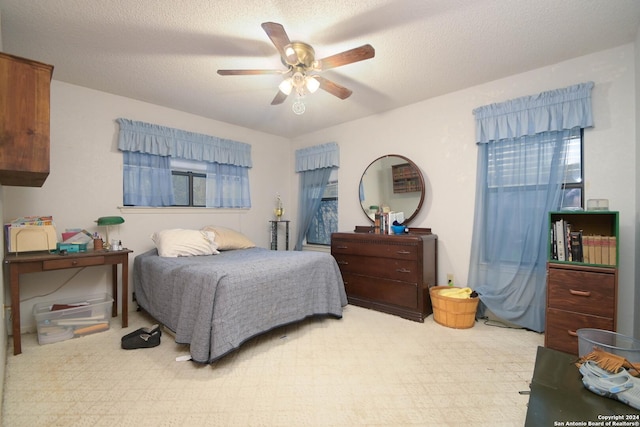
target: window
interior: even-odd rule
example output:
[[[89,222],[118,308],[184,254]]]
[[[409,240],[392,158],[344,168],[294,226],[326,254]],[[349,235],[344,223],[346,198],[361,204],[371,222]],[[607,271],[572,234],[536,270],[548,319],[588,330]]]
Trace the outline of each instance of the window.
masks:
[[[565,167],[565,175],[563,187],[563,192],[559,209],[576,208],[585,208],[584,197],[583,160],[583,130],[581,130],[579,137],[570,139],[567,148],[567,159]]]
[[[478,185],[468,281],[482,298],[483,306],[499,317],[534,331],[543,332],[545,327],[546,262],[549,248],[549,212],[568,207],[581,208],[583,180],[582,151],[584,136],[582,129],[593,127],[593,114],[591,106],[592,81],[473,109],[476,120],[476,142],[478,146]]]
[[[542,150],[535,156],[531,156],[532,148],[529,153],[524,155],[517,148],[491,152],[488,161],[488,182],[489,192],[496,191],[502,184],[507,190],[510,186],[515,190],[521,190],[523,186],[528,188],[533,192],[538,191],[538,186],[548,181],[550,170],[548,169],[541,174],[538,169],[540,163],[551,164],[550,160],[553,155],[551,143],[548,148]],[[565,159],[562,172],[563,176],[562,194],[559,203],[558,210],[584,207],[583,192],[584,183],[582,163],[583,131],[578,134],[567,138],[561,158]],[[537,157],[537,161],[530,160]]]
[[[488,246],[497,245],[494,249],[485,249],[485,261],[501,261],[507,263],[518,263],[525,259],[534,259],[538,246],[529,242],[527,227],[522,227],[525,219],[529,220],[546,229],[546,218],[544,213],[536,219],[530,218],[532,212],[537,212],[548,203],[548,183],[554,167],[562,168],[553,172],[557,177],[559,173],[563,183],[558,202],[551,210],[572,209],[579,209],[583,206],[582,147],[583,132],[575,130],[562,139],[563,144],[556,144],[551,137],[534,143],[525,137],[494,144],[488,154],[487,173],[487,187],[485,211],[487,235],[494,236],[483,243]]]
[[[325,190],[320,205],[313,218],[308,232],[306,238],[308,244],[326,245],[331,246],[331,233],[338,231],[338,191],[337,170],[333,170],[331,176],[330,180]]]
[[[174,206],[197,207],[206,207],[206,166],[203,162],[179,160],[172,159],[170,163],[174,196]]]
[[[172,171],[172,181],[175,201],[175,206],[204,207],[206,206],[206,175],[200,173],[176,171]]]
[[[119,118],[117,121],[120,127],[118,139],[118,148],[123,154],[123,205],[128,206],[154,207],[169,206],[200,206],[210,208],[250,208],[251,204],[248,172],[252,165],[250,145],[230,140],[142,122]]]

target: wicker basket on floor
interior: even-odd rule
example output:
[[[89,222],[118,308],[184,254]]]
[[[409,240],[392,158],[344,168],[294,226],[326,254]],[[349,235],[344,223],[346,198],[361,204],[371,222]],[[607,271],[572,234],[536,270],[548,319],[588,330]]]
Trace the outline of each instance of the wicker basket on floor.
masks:
[[[439,294],[439,291],[443,289],[450,289],[450,286],[435,286],[430,288],[430,294],[433,310],[433,316],[435,321],[440,324],[451,328],[462,329],[472,328],[476,319],[476,314],[479,298],[476,297],[463,299],[444,296]]]

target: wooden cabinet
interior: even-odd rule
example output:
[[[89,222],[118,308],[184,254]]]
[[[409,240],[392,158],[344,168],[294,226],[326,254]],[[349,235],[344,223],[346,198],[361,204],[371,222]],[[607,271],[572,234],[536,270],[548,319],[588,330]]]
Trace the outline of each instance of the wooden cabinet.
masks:
[[[557,260],[557,250],[554,246],[562,243],[558,239],[554,244],[552,236],[550,242],[549,258],[547,264],[547,293],[545,339],[545,347],[578,355],[578,340],[576,331],[581,328],[592,328],[615,331],[617,322],[618,258],[616,254],[604,264],[601,256],[598,264],[595,257],[574,257],[570,260]],[[549,225],[550,231],[561,220],[569,224],[569,229],[575,232],[580,231],[582,236],[594,236],[615,237],[616,248],[614,253],[617,254],[618,236],[618,212],[559,212],[550,214]],[[565,245],[571,245],[565,241],[571,238],[562,233]],[[582,247],[576,253],[583,251],[587,253],[589,249]],[[610,250],[598,247],[599,251]]]
[[[426,231],[422,234],[386,235],[363,233],[332,233],[331,252],[338,264],[342,274],[349,303],[385,312],[423,323],[425,317],[432,313],[431,303],[429,295],[429,287],[436,285],[437,271],[437,236]]]
[[[50,163],[50,84],[53,70],[53,66],[6,54],[0,52],[0,185],[42,187],[49,173]]]

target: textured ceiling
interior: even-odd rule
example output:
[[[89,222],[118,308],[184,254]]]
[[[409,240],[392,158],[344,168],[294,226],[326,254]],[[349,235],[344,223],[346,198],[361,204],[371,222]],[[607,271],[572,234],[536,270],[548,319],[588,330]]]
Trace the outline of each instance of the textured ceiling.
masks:
[[[640,24],[640,0],[366,0],[348,3],[343,0],[110,0],[106,2],[79,0],[0,0],[2,43],[5,52],[55,65],[54,79],[171,108],[281,136],[292,137],[424,100],[429,98],[634,41]],[[354,91],[351,97],[343,101],[321,90],[306,97],[306,114],[298,116],[291,111],[292,95],[281,106],[270,105],[282,77],[278,75],[238,76],[218,76],[216,69],[282,69],[280,58],[260,24],[267,21],[282,23],[290,39],[312,44],[319,59],[369,42],[375,49],[375,58],[326,71],[323,76]]]

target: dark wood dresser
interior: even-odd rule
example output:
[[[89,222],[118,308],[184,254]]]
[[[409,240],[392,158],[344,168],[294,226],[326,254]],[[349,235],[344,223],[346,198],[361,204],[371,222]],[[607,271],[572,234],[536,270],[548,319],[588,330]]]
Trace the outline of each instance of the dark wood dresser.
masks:
[[[429,229],[416,229],[415,233],[396,235],[387,235],[362,232],[341,232],[332,234],[331,252],[338,264],[342,274],[349,303],[392,314],[423,323],[425,317],[433,312],[429,295],[429,287],[436,285],[437,275],[437,235],[431,233]]]
[[[576,355],[579,355],[579,345],[576,331],[581,328],[594,328],[612,331],[616,331],[617,309],[617,269],[604,267],[567,265],[548,263],[547,270],[547,300],[545,342],[546,347]]]

